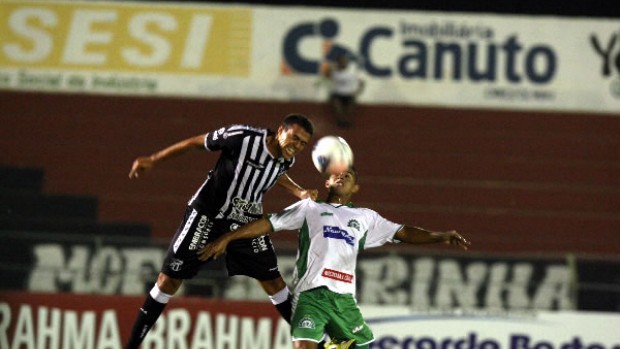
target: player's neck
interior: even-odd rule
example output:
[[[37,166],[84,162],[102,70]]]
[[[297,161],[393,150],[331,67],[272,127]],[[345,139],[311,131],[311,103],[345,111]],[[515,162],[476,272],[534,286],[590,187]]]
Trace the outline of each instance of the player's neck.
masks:
[[[326,202],[332,204],[337,204],[344,205],[350,202],[351,195],[346,195],[342,196],[335,194],[330,194],[327,199]]]

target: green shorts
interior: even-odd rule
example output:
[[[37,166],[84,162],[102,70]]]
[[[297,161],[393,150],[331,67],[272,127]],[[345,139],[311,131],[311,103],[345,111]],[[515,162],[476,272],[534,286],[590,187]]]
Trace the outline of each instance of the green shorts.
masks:
[[[358,346],[374,342],[374,335],[364,320],[356,301],[351,294],[338,294],[324,287],[320,287],[296,295],[293,304],[293,314],[291,324],[291,332],[293,340],[307,340],[320,343],[326,331],[332,339],[341,340],[355,339]]]

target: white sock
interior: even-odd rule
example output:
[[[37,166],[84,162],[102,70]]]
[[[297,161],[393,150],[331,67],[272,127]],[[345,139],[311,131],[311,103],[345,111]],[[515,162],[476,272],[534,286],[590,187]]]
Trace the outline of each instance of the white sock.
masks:
[[[284,302],[288,300],[290,293],[289,289],[285,286],[283,289],[277,292],[273,295],[270,295],[269,297],[272,303],[272,304],[276,305]]]
[[[153,288],[152,288],[150,292],[150,296],[156,301],[163,304],[167,304],[172,296],[172,295],[165,293],[159,289],[158,285],[156,283]]]

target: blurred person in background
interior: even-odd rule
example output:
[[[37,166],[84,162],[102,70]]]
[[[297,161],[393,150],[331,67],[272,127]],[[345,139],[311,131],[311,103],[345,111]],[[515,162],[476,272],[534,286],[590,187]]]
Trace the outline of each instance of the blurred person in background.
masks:
[[[389,242],[415,244],[446,243],[466,249],[471,243],[455,231],[435,232],[420,228],[391,222],[369,208],[355,208],[351,202],[351,196],[359,191],[358,172],[353,168],[342,173],[331,175],[325,184],[329,194],[323,203],[307,199],[302,200],[277,213],[253,222],[235,231],[225,234],[198,252],[201,260],[216,258],[226,252],[229,245],[238,239],[247,239],[277,231],[298,230],[299,246],[293,284],[293,314],[291,322],[291,333],[295,349],[316,349],[326,332],[332,340],[324,348],[343,349],[354,348],[367,349],[374,340],[374,335],[362,316],[355,297],[356,289],[356,265],[358,253],[367,248],[379,247]]]
[[[364,89],[365,83],[360,74],[357,64],[351,62],[349,55],[346,53],[341,53],[337,56],[336,61],[326,66],[323,72],[323,76],[328,79],[330,91],[328,100],[336,116],[336,122],[339,127],[346,128],[353,126],[353,119],[352,112],[356,104],[357,99]]]
[[[171,298],[180,287],[184,279],[193,278],[205,262],[198,259],[197,252],[209,242],[226,233],[263,216],[263,194],[277,184],[298,198],[316,199],[319,190],[307,190],[296,183],[286,174],[295,161],[295,157],[308,145],[314,132],[314,124],[303,114],[291,114],[285,117],[276,132],[263,128],[257,128],[246,125],[233,125],[181,141],[151,155],[139,157],[134,161],[129,174],[129,178],[142,178],[145,173],[166,160],[191,151],[220,151],[219,159],[204,182],[188,202],[184,218],[170,244],[162,267],[155,284],[149,293],[136,318],[126,349],[137,349]],[[257,280],[285,320],[290,323],[291,311],[290,292],[279,271],[275,252],[268,234],[238,241],[229,246],[226,261],[229,276],[236,275],[245,275]]]

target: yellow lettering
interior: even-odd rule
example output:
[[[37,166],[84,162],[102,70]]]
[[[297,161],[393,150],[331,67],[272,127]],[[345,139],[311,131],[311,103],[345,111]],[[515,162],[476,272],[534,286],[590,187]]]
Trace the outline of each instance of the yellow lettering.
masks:
[[[34,68],[115,73],[136,73],[205,74],[247,76],[249,72],[252,26],[252,12],[247,9],[207,6],[189,6],[177,7],[148,4],[82,3],[35,1],[24,3],[18,0],[3,0],[0,4],[0,46],[0,65],[7,68]]]
[[[192,69],[199,68],[202,62],[210,33],[212,22],[212,17],[207,15],[197,15],[192,18],[191,26],[188,33],[184,51],[181,62],[181,67]]]
[[[89,46],[94,47],[98,45],[109,45],[112,41],[113,36],[111,30],[98,30],[98,24],[114,24],[117,16],[115,12],[111,11],[102,11],[82,10],[78,9],[73,13],[70,29],[67,35],[67,41],[65,45],[62,59],[63,63],[82,65],[101,65],[107,63],[107,53],[99,51],[88,50]]]
[[[13,12],[8,19],[9,32],[14,33],[13,40],[10,39],[2,45],[2,50],[8,59],[15,62],[38,62],[48,57],[53,48],[53,42],[51,36],[45,29],[53,29],[59,21],[53,12],[48,10],[35,8],[20,8]]]
[[[129,36],[146,45],[146,49],[141,50],[139,47],[131,47],[123,50],[122,55],[125,61],[131,65],[149,67],[161,66],[169,60],[172,49],[171,43],[163,36],[154,31],[150,31],[149,28],[158,29],[165,32],[172,32],[178,28],[178,24],[175,18],[166,14],[152,13],[146,14],[138,14],[131,19],[129,23]]]

